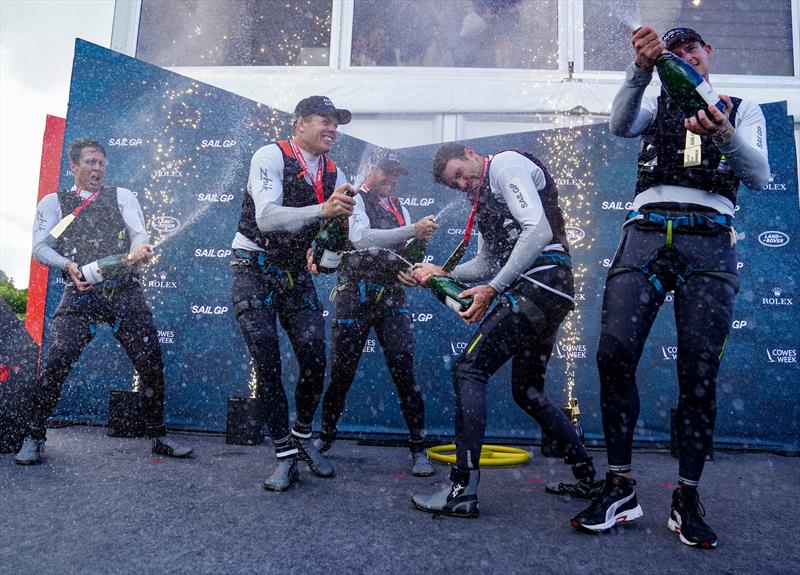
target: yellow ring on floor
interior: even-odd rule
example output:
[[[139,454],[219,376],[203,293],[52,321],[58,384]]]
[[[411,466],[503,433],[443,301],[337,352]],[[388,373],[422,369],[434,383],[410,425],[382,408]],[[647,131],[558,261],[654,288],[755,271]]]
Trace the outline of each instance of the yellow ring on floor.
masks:
[[[498,466],[513,465],[525,463],[530,460],[531,455],[528,451],[518,448],[506,446],[494,445],[483,445],[480,456],[479,463],[482,466]],[[456,464],[456,458],[455,451],[456,449],[455,443],[430,447],[427,452],[430,459],[445,463]]]

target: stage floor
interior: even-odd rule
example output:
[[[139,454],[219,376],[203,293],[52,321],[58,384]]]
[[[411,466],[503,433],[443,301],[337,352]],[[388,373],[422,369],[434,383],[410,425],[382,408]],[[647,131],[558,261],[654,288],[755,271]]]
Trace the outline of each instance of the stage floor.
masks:
[[[481,515],[478,519],[437,518],[412,509],[411,494],[436,489],[447,476],[446,466],[436,463],[437,474],[431,478],[411,477],[409,453],[403,448],[363,446],[351,441],[338,441],[329,454],[338,474],[332,479],[317,478],[301,463],[301,483],[284,493],[268,493],[260,486],[275,458],[270,444],[252,447],[226,445],[222,436],[174,434],[195,447],[195,459],[175,460],[152,457],[146,440],[109,438],[103,428],[80,426],[49,430],[45,463],[26,468],[13,464],[13,455],[0,455],[0,571],[10,574],[35,573],[159,573],[394,573],[406,575],[421,573],[580,574],[632,573],[775,574],[798,573],[800,542],[794,525],[800,513],[800,458],[758,453],[715,453],[715,460],[707,464],[700,492],[710,522],[721,540],[715,551],[701,551],[684,546],[665,526],[678,462],[662,452],[636,452],[634,457],[644,518],[599,537],[576,533],[568,520],[587,503],[544,493],[544,482],[570,479],[569,468],[558,460],[542,458],[536,446],[528,448],[534,458],[524,466],[484,469],[479,490]],[[595,462],[604,470],[605,452],[595,451]]]

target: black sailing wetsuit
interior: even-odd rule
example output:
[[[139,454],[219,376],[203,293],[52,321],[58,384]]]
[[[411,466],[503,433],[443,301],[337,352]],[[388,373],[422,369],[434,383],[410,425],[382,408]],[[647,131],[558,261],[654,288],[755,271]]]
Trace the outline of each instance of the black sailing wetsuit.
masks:
[[[67,283],[47,338],[47,351],[30,422],[30,435],[35,439],[45,438],[45,422],[56,406],[65,380],[85,347],[92,340],[98,321],[112,325],[114,335],[124,348],[140,377],[142,401],[147,435],[153,437],[164,435],[164,385],[162,357],[152,313],[146,303],[136,272],[133,267],[119,278],[109,279],[82,292],[77,289],[68,274],[64,276]],[[55,250],[81,266],[112,254],[129,253],[130,242],[125,223],[118,207],[117,188],[105,187],[93,202],[87,205],[56,242]],[[67,215],[84,201],[73,190],[63,190],[57,192],[62,214]]]
[[[374,253],[363,252],[346,255],[340,268],[336,300],[336,315],[332,328],[331,371],[330,382],[323,401],[321,440],[329,441],[335,440],[337,423],[344,409],[346,395],[353,381],[370,330],[374,328],[383,351],[390,374],[398,391],[401,410],[410,432],[410,447],[412,452],[422,451],[424,446],[424,405],[421,391],[415,380],[413,368],[415,343],[412,331],[412,322],[404,289],[396,280],[397,273],[403,266],[385,250]],[[367,192],[362,189],[360,194],[371,229],[387,230],[407,226],[406,218],[396,198],[389,197],[383,204],[375,192]],[[404,241],[392,247],[396,252],[403,248]]]
[[[767,168],[763,116],[757,106],[735,99],[730,122],[737,127],[736,139],[717,146],[710,137],[687,136],[680,110],[663,95],[650,104],[654,117],[643,116],[635,121],[644,126],[628,126],[622,121],[624,108],[638,106],[650,75],[631,67],[612,114],[612,127],[617,135],[632,136],[640,132],[642,140],[634,211],[629,214],[607,280],[603,303],[600,343],[597,356],[601,385],[601,410],[611,472],[630,471],[632,441],[639,413],[639,398],[635,374],[649,332],[668,291],[673,290],[678,353],[677,362],[679,387],[678,432],[680,443],[679,477],[683,483],[696,484],[702,474],[705,458],[711,449],[716,412],[716,378],[731,324],[735,296],[738,289],[735,243],[732,218],[740,176],[752,187],[764,185],[754,173]],[[701,144],[696,155],[683,152],[692,137]],[[750,154],[744,134],[752,134],[755,145]],[[752,164],[760,168],[747,170]]]
[[[512,394],[514,401],[556,439],[570,463],[584,463],[589,458],[575,430],[561,409],[551,402],[544,391],[545,372],[560,324],[574,305],[573,278],[556,185],[543,165],[530,155],[504,151],[493,158],[479,197],[476,220],[484,242],[477,259],[483,258],[502,271],[489,283],[501,293],[498,303],[486,316],[453,367],[452,373],[456,396],[455,426],[457,450],[457,466],[462,469],[477,468],[486,425],[486,385],[490,377],[511,358],[512,362]],[[533,214],[536,228],[547,228],[534,255],[525,255],[528,265],[513,274],[510,285],[495,285],[505,270],[519,260],[519,253],[512,253],[526,227],[508,207],[514,201],[516,214]],[[487,276],[483,273],[470,274],[467,263],[455,268],[450,276],[465,281]],[[518,170],[528,170],[521,178],[503,176],[509,163],[515,163]]]
[[[257,210],[253,195],[265,191],[254,187],[282,186],[282,206],[296,208],[319,205],[319,201],[311,185],[303,176],[303,169],[286,141],[280,141],[256,151],[251,167],[250,190],[245,196],[232,258],[232,294],[235,313],[256,368],[259,395],[262,399],[267,423],[279,459],[293,455],[295,451],[289,444],[288,403],[281,376],[281,360],[276,319],[280,322],[290,341],[298,361],[299,373],[295,394],[297,417],[293,432],[300,437],[310,437],[311,424],[322,393],[326,363],[323,309],[316,293],[312,277],[306,268],[306,251],[310,247],[321,222],[321,205],[319,215],[301,228],[290,231],[260,231],[256,217]],[[323,156],[322,187],[325,200],[333,193],[338,177],[337,168],[331,159]],[[264,154],[278,154],[276,147],[282,155],[283,174],[270,173]],[[249,242],[253,249],[238,247]]]

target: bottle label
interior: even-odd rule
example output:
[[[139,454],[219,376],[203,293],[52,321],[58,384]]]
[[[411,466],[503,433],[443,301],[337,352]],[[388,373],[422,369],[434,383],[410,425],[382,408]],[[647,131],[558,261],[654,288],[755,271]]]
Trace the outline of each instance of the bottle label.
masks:
[[[334,269],[338,268],[343,256],[342,252],[336,252],[325,249],[320,261],[320,265],[327,268]]]
[[[85,281],[89,282],[93,284],[101,283],[103,280],[103,276],[101,270],[96,261],[85,265],[80,268],[81,273]]]
[[[687,130],[686,133],[683,162],[683,167],[689,167],[701,165],[702,147],[702,142],[700,136],[692,132]]]
[[[456,312],[461,312],[461,303],[449,296],[445,296],[445,302],[444,302],[446,306]]]
[[[705,102],[710,106],[715,106],[719,109],[720,98],[718,96],[716,92],[710,84],[704,80],[695,88],[695,89]]]

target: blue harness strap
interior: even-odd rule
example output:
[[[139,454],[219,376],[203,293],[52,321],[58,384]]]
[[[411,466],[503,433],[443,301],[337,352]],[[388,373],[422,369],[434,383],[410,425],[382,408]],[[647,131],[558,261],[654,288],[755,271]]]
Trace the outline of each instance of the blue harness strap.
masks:
[[[657,225],[666,230],[670,224],[673,231],[682,228],[701,228],[712,229],[717,226],[731,227],[732,223],[731,216],[721,214],[711,215],[699,213],[691,213],[681,216],[674,217],[666,216],[653,212],[644,212],[633,210],[626,215],[626,221],[634,219]]]

